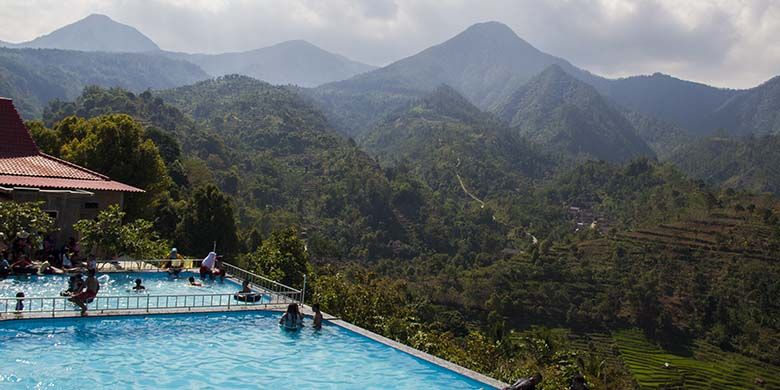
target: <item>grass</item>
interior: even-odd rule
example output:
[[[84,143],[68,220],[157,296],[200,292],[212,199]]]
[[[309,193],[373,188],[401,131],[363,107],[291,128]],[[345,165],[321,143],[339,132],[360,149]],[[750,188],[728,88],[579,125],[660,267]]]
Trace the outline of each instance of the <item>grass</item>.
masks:
[[[652,343],[638,330],[624,330],[613,333],[613,337],[617,344],[623,361],[642,389],[780,389],[780,368],[751,359],[735,353],[725,352],[716,347],[703,342],[696,342],[688,348],[690,353],[670,352]],[[754,383],[758,377],[765,381],[763,387]],[[664,367],[666,363],[670,364],[668,368]]]

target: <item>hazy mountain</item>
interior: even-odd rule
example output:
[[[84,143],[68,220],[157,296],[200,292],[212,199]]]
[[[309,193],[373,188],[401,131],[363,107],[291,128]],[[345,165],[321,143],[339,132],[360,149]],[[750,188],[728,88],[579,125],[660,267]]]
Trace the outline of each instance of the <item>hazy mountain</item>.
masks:
[[[324,85],[310,92],[330,114],[332,120],[349,135],[359,135],[372,125],[374,121],[398,107],[424,95],[442,84],[450,85],[478,107],[485,109],[493,107],[503,101],[518,88],[551,64],[557,64],[567,71],[585,79],[595,77],[573,66],[563,59],[541,52],[519,37],[506,25],[496,22],[488,22],[474,25],[447,41],[384,67],[343,81]]]
[[[488,114],[481,111],[450,87],[443,85],[424,97],[384,118],[360,140],[361,146],[381,162],[388,165],[407,163],[434,189],[445,189],[463,195],[462,190],[457,180],[456,173],[468,179],[471,188],[483,191],[516,189],[525,178],[540,177],[549,171],[552,165],[551,160],[535,151],[521,138],[511,133],[507,127]]]
[[[597,80],[586,80],[597,88],[601,93],[620,105],[632,110],[664,121],[686,129],[693,135],[706,135],[711,133],[712,129],[708,119],[721,105],[738,92],[734,90],[717,88],[703,84],[683,80],[659,73],[647,76],[636,76],[612,80],[605,79]]]
[[[86,51],[122,52],[142,52],[159,50],[158,46],[150,39],[133,27],[115,21],[105,15],[91,14],[85,18],[30,41],[12,45],[13,47],[32,48],[46,48]]]
[[[738,139],[715,137],[700,140],[694,143],[684,146],[671,156],[670,160],[681,170],[692,177],[703,180],[707,183],[737,189],[758,192],[772,192],[780,195],[780,135],[768,135],[760,137],[749,137]]]
[[[709,119],[708,123],[711,128],[725,130],[728,134],[740,136],[752,134],[759,135],[780,133],[780,75],[754,88],[742,91],[736,94],[717,109]]]
[[[159,56],[139,53],[114,53],[71,51],[48,49],[16,49],[0,48],[0,95],[14,99],[15,105],[26,119],[40,117],[43,108],[47,102],[56,99],[73,99],[81,93],[85,86],[96,85],[111,87],[122,87],[136,92],[151,89],[169,88],[192,83],[196,81],[205,79],[209,76],[195,65],[184,61],[170,59]]]
[[[275,45],[250,51],[209,55],[209,54],[166,53],[166,55],[187,60],[199,66],[214,77],[229,74],[242,74],[274,84],[294,84],[306,87],[311,87],[330,82],[346,79],[361,73],[376,69],[372,66],[351,60],[343,56],[326,51],[308,42],[301,40],[296,40],[279,43]]]
[[[677,151],[695,141],[696,137],[691,135],[689,131],[678,126],[661,120],[651,116],[626,109],[621,107],[620,111],[636,130],[636,134],[647,143],[660,160],[666,160]]]
[[[500,118],[504,120],[530,140],[567,156],[603,159],[611,161],[623,161],[639,156],[654,156],[653,152],[643,140],[636,134],[636,130],[626,118],[600,95],[594,87],[574,78],[557,65],[553,65],[511,95],[496,111]]]

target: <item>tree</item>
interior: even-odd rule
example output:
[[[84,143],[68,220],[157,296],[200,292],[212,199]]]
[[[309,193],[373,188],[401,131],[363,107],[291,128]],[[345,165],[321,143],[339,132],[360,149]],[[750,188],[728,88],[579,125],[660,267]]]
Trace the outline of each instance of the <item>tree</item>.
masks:
[[[167,253],[168,243],[159,239],[159,235],[154,231],[152,223],[141,219],[136,220],[131,223],[124,223],[125,213],[121,211],[118,205],[112,205],[100,213],[95,220],[80,220],[73,227],[79,234],[82,245],[88,251],[105,258],[110,258],[125,255],[138,259],[148,259],[161,258]]]
[[[186,252],[194,254],[204,255],[212,250],[214,241],[217,243],[218,252],[230,255],[237,253],[238,245],[237,231],[232,204],[230,198],[219,190],[215,185],[207,185],[196,190],[183,216],[182,221],[178,229],[178,235]]]
[[[34,233],[38,232],[47,233],[51,232],[55,229],[54,224],[54,220],[45,212],[41,208],[43,202],[12,202],[0,202],[0,233],[4,233],[5,237],[10,241],[15,237],[18,232],[23,231],[30,233]],[[38,235],[34,234],[30,236],[34,240],[39,239]]]
[[[168,173],[158,148],[145,132],[142,126],[128,115],[115,114],[99,116],[88,120],[71,116],[60,121],[51,129],[45,128],[41,122],[28,122],[31,134],[43,152],[56,156],[108,176],[115,180],[143,189],[145,193],[127,195],[125,209],[131,217],[151,217],[155,208],[166,201],[173,183]],[[176,147],[165,144],[167,150]],[[175,154],[177,150],[169,152]]]
[[[273,232],[268,238],[264,240],[257,250],[243,256],[241,263],[262,275],[290,286],[296,287],[302,285],[304,275],[310,272],[309,254],[306,250],[305,243],[297,237],[297,230],[293,227]]]

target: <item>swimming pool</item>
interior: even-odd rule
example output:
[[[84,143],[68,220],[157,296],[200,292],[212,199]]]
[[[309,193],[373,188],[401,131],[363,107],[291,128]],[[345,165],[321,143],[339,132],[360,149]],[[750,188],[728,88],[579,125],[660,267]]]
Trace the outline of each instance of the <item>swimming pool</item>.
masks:
[[[242,288],[237,284],[227,279],[223,282],[215,281],[201,281],[196,273],[182,272],[178,279],[170,279],[166,272],[118,272],[97,274],[102,286],[97,296],[127,296],[132,297],[131,301],[123,300],[104,300],[88,305],[93,310],[98,303],[101,309],[106,309],[138,305],[140,301],[145,305],[146,295],[171,295],[216,294],[233,294]],[[0,297],[15,297],[17,292],[24,292],[26,297],[58,297],[61,291],[66,289],[68,285],[68,275],[25,275],[11,277],[0,280]],[[197,302],[191,297],[186,303],[183,299],[176,301],[171,299],[167,301],[154,299],[149,302],[150,307],[165,306],[196,306],[203,303],[202,299]],[[56,303],[49,301],[37,301],[27,299],[26,304],[28,310],[32,304],[34,309],[49,308]],[[146,289],[142,294],[135,293],[132,289],[136,278],[141,278]],[[189,276],[194,276],[198,282],[203,283],[202,287],[190,287],[188,281]],[[4,311],[4,302],[0,300],[0,312]],[[270,302],[270,297],[265,297],[260,303]],[[227,299],[223,297],[221,305],[227,305]],[[218,300],[214,300],[214,305],[220,304]],[[57,302],[58,307],[65,302]],[[208,305],[210,297],[204,302]],[[76,305],[68,304],[73,306],[75,311]]]
[[[281,330],[277,323],[279,314],[267,312],[225,313],[115,317],[97,317],[78,319],[0,321],[0,387],[69,389],[76,388],[150,388],[162,389],[205,388],[231,389],[258,388],[376,389],[381,388],[416,389],[468,389],[491,388],[486,385],[334,325],[326,323],[319,332],[307,327],[297,333]]]

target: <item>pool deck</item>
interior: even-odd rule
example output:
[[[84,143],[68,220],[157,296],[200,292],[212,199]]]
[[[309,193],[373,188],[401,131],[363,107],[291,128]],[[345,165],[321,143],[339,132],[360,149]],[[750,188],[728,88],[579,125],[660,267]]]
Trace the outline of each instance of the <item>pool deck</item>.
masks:
[[[498,389],[509,386],[504,383],[474,371],[445,360],[359,327],[323,312],[324,320],[377,342],[398,350],[430,363],[455,372],[459,374]],[[106,309],[89,311],[87,317],[139,316],[169,314],[214,313],[233,312],[267,311],[284,312],[287,307],[287,303],[271,303],[246,306],[187,307],[163,308],[155,308],[132,310],[124,309],[120,310]],[[38,312],[0,313],[0,322],[12,320],[37,320],[57,318],[82,318],[78,310],[71,312]],[[300,308],[305,315],[312,316],[313,312],[310,306],[301,303]],[[126,269],[113,271],[115,272],[140,271],[159,272],[158,269]],[[231,281],[241,283],[238,280],[228,277]],[[106,270],[102,270],[99,272],[112,272]]]

